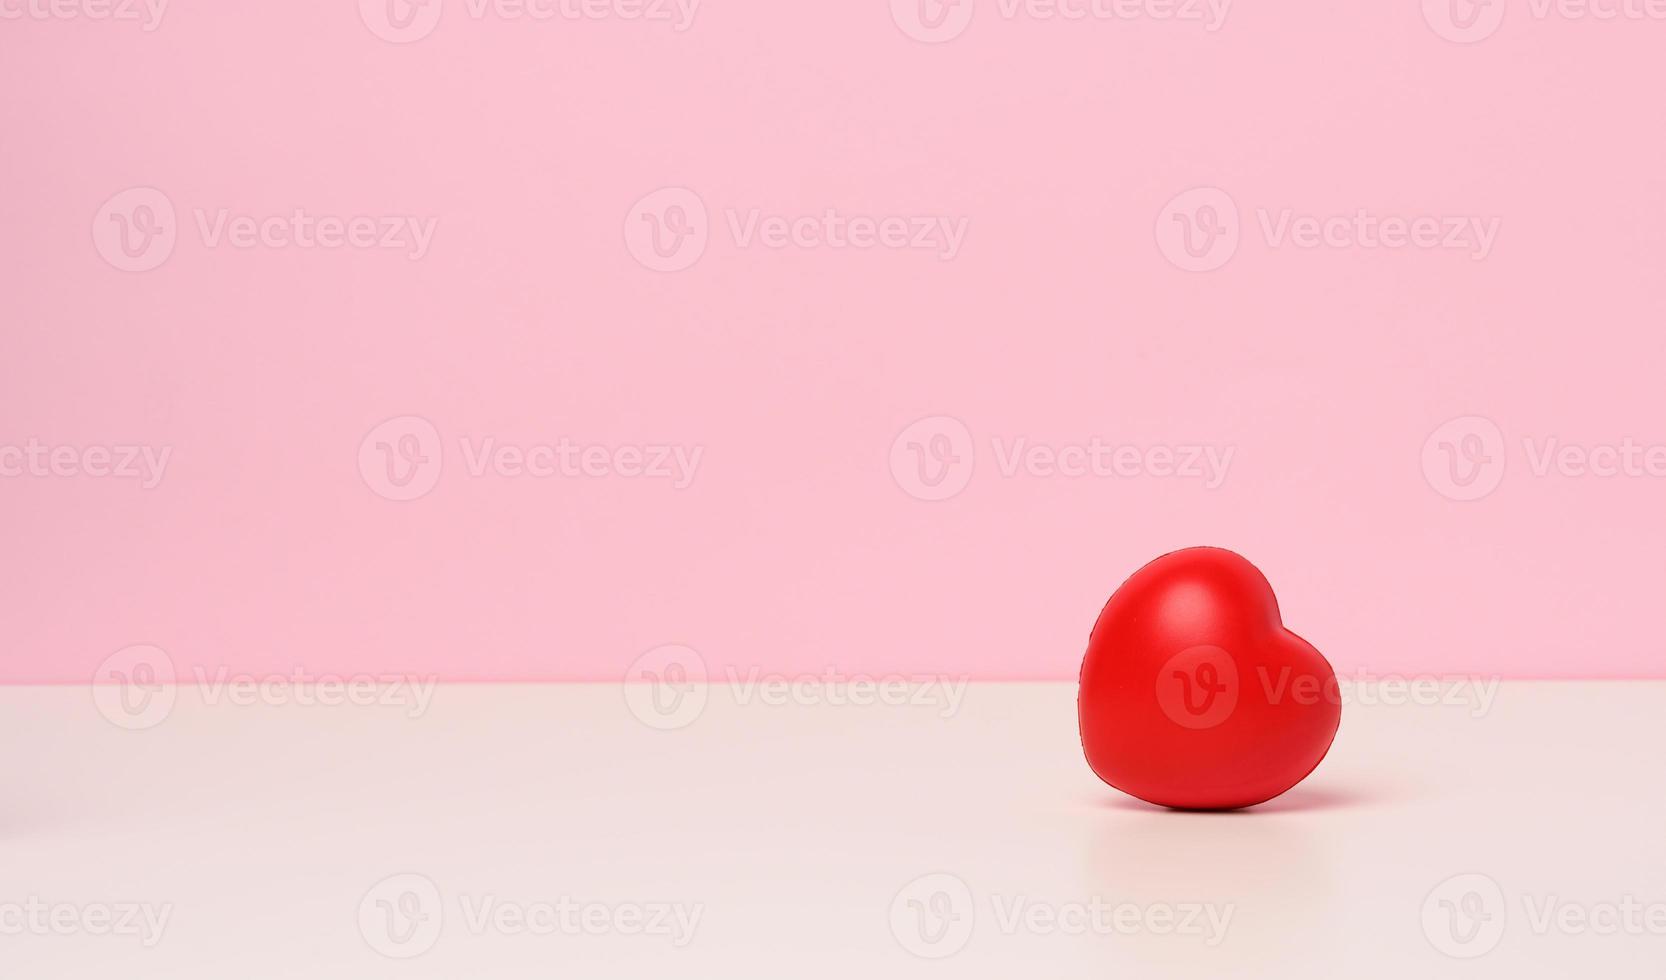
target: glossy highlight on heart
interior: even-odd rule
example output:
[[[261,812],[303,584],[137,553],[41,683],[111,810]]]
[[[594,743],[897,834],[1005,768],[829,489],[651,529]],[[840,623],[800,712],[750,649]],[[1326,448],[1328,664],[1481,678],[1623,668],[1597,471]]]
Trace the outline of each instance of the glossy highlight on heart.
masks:
[[[1341,697],[1333,669],[1316,648],[1284,627],[1274,592],[1262,573],[1243,557],[1220,548],[1192,548],[1167,554],[1142,567],[1111,596],[1093,627],[1081,670],[1078,711],[1083,749],[1091,769],[1109,785],[1151,803],[1182,809],[1234,809],[1256,805],[1284,793],[1308,776],[1327,754],[1339,726]]]

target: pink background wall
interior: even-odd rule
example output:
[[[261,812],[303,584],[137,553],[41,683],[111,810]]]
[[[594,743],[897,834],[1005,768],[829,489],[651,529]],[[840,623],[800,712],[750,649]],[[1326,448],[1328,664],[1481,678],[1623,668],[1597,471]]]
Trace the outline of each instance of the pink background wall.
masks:
[[[1666,673],[1658,624],[1666,580],[1666,104],[1666,9],[1610,19],[1525,1],[1230,4],[1221,23],[1169,18],[1166,0],[1104,8],[1133,18],[1046,19],[1036,7],[703,0],[688,26],[625,18],[632,0],[584,8],[609,16],[536,21],[446,0],[439,20],[393,30],[381,0],[268,4],[172,0],[158,22],[88,19],[100,0],[0,0],[0,263],[5,281],[0,319],[0,680],[82,682],[117,648],[154,642],[179,663],[257,672],[433,672],[449,678],[615,679],[645,648],[686,642],[711,662],[785,671],[962,672],[989,678],[1074,678],[1089,626],[1107,594],[1145,559],[1198,542],[1238,548],[1269,573],[1293,626],[1346,670],[1625,677]],[[485,438],[495,445],[600,447],[563,476],[470,465]],[[831,212],[870,247],[833,247],[808,223],[769,240],[767,220]],[[344,244],[352,217],[397,218],[396,248]],[[315,219],[303,246],[274,224],[239,248],[238,219],[294,215]],[[659,448],[683,450],[690,480],[640,473]],[[151,449],[151,476],[107,476],[127,447]],[[1097,472],[1067,446],[1107,446]],[[1210,451],[1214,475],[1169,462]],[[1006,456],[1017,439],[1044,454],[1014,466]]]

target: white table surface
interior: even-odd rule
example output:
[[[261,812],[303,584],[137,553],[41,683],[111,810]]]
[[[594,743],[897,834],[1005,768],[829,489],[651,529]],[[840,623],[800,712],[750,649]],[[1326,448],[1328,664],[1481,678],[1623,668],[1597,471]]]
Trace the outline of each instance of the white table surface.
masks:
[[[0,689],[8,771],[0,820],[0,975],[10,980],[120,978],[857,977],[1662,977],[1666,961],[1666,683],[1504,682],[1491,705],[1349,705],[1332,754],[1302,787],[1251,812],[1194,815],[1151,808],[1098,783],[1080,759],[1071,684],[973,684],[948,718],[940,695],[928,706],[743,706],[721,685],[686,727],[656,731],[633,716],[618,685],[441,685],[419,718],[403,707],[233,706],[186,685],[162,724],[128,731],[102,717],[86,687]],[[514,932],[518,912],[531,914],[538,929]],[[1079,917],[1100,905],[1102,932]]]

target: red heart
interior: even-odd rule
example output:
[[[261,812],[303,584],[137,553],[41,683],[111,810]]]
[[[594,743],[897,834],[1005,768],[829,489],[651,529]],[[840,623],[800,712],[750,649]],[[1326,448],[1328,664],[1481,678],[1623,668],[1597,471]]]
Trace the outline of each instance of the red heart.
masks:
[[[1274,592],[1261,572],[1239,554],[1216,548],[1191,548],[1159,557],[1136,572],[1109,599],[1093,628],[1081,671],[1078,707],[1082,745],[1090,767],[1106,783],[1148,802],[1183,809],[1229,809],[1254,805],[1278,796],[1305,778],[1327,754],[1340,722],[1340,699],[1334,670],[1315,648],[1283,626]]]

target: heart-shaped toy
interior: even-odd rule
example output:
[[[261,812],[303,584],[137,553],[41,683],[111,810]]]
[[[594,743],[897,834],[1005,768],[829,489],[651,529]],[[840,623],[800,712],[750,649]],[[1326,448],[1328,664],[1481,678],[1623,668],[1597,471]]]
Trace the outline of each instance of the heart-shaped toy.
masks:
[[[1314,647],[1284,627],[1274,593],[1263,574],[1239,554],[1216,548],[1192,548],[1165,555],[1142,567],[1112,595],[1093,626],[1080,676],[1078,711],[1083,750],[1093,771],[1109,785],[1151,803],[1182,809],[1231,809],[1255,805],[1284,793],[1311,773],[1330,748],[1340,722],[1340,697],[1334,670]]]

